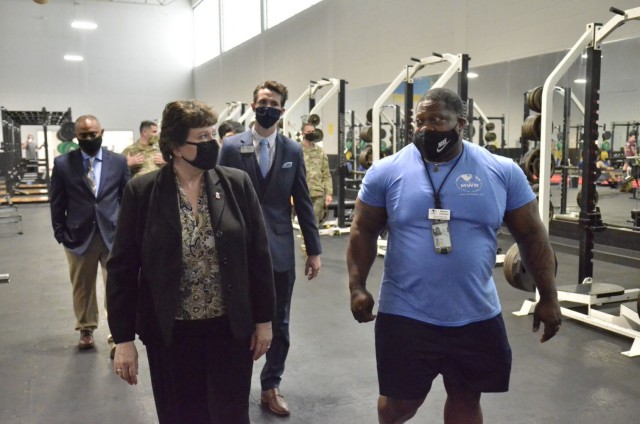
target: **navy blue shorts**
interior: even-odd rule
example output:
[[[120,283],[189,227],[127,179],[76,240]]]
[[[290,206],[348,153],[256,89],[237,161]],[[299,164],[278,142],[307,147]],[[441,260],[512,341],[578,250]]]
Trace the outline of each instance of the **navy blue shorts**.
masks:
[[[477,392],[507,392],[509,385],[512,357],[502,315],[486,320],[458,327],[445,327],[433,325],[397,315],[378,313],[375,328],[375,338],[377,365],[380,395],[398,399],[423,399],[431,389],[432,381],[440,374],[450,382]]]

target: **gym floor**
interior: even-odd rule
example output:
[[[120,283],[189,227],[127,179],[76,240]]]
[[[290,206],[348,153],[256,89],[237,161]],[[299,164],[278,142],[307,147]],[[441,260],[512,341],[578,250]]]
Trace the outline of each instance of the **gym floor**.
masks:
[[[137,342],[140,355],[140,380],[138,386],[128,386],[113,374],[107,341],[108,328],[103,314],[96,335],[96,349],[80,352],[77,343],[65,254],[52,237],[48,204],[18,206],[23,219],[24,234],[18,235],[10,225],[0,226],[0,273],[10,273],[11,282],[0,286],[0,422],[16,424],[53,423],[157,423],[144,346]],[[548,343],[539,344],[539,335],[531,332],[532,316],[516,317],[511,312],[518,310],[529,294],[511,288],[506,282],[501,268],[495,268],[495,275],[514,358],[510,392],[503,394],[486,394],[481,399],[486,423],[633,423],[640,417],[640,357],[629,358],[620,354],[632,347],[630,339],[565,318],[560,333]],[[293,299],[292,322],[292,345],[281,389],[293,412],[289,418],[276,417],[260,409],[258,374],[264,360],[256,362],[250,402],[251,421],[255,423],[355,424],[376,422],[377,383],[373,339],[373,323],[359,324],[353,320],[349,308],[345,254],[348,236],[323,236],[322,270],[317,280],[308,283],[301,275],[303,262],[298,250],[298,278]],[[628,193],[599,189],[604,220],[624,225],[640,201],[631,199]],[[627,288],[639,287],[638,269],[596,261],[594,265],[594,279],[599,282],[615,283]],[[441,423],[445,394],[441,380],[437,379],[429,396],[412,422]],[[578,256],[558,251],[558,284],[577,284]],[[383,262],[381,257],[375,261],[369,281],[369,289],[377,295]],[[507,235],[501,235],[500,244],[504,251],[512,244]],[[568,204],[575,208],[575,189],[571,189]],[[559,191],[554,187],[553,202],[559,204]],[[637,258],[638,252],[625,252]]]

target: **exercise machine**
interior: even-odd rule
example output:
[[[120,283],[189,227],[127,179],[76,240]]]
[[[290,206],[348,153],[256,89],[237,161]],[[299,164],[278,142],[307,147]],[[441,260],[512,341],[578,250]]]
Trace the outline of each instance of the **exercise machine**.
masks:
[[[321,234],[334,235],[348,233],[350,229],[346,218],[345,180],[348,167],[344,152],[346,144],[345,134],[346,96],[346,80],[333,78],[323,78],[319,81],[310,81],[310,84],[285,112],[282,119],[283,123],[283,130],[286,134],[289,129],[298,129],[303,122],[294,124],[291,120],[292,113],[297,108],[307,99],[309,111],[306,117],[319,123],[319,112],[333,97],[337,95],[337,126],[338,154],[339,162],[336,171],[338,175],[338,183],[334,190],[334,197],[338,198],[330,208],[336,210],[336,220],[324,223],[325,228],[319,229]],[[325,87],[329,89],[321,98],[317,98],[318,92]],[[298,225],[294,221],[294,226]]]
[[[553,103],[552,99],[554,87],[586,47],[587,57],[587,82],[585,92],[585,99],[582,186],[582,200],[579,222],[581,232],[579,255],[578,284],[558,286],[558,296],[563,316],[609,331],[631,338],[633,342],[631,348],[621,354],[632,357],[640,355],[640,332],[636,327],[640,323],[637,314],[637,300],[640,289],[627,289],[615,284],[601,283],[593,281],[593,262],[594,232],[604,229],[599,211],[595,208],[595,192],[596,142],[598,135],[599,98],[602,42],[615,30],[630,20],[640,20],[640,7],[624,11],[613,7],[609,10],[616,15],[605,24],[593,23],[588,24],[585,31],[547,78],[542,91],[540,191],[539,213],[545,226],[549,228],[548,206],[549,208],[551,140]],[[536,300],[526,300],[519,311],[513,313],[520,316],[532,313],[539,296],[536,292]],[[603,305],[629,302],[620,307],[619,315],[610,314],[600,309]]]

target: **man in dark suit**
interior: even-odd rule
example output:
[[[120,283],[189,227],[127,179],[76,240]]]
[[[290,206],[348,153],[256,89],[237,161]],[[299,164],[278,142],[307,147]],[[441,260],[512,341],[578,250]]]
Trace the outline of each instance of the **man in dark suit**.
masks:
[[[259,198],[266,225],[273,265],[276,294],[276,317],[273,323],[273,338],[261,376],[262,395],[261,404],[277,415],[289,416],[289,408],[279,389],[290,344],[289,333],[289,322],[291,299],[295,278],[295,260],[293,230],[291,219],[291,202],[292,198],[307,250],[305,274],[309,280],[316,277],[321,266],[320,256],[321,250],[319,235],[306,181],[306,174],[301,145],[277,132],[278,120],[284,110],[284,105],[288,95],[286,87],[276,81],[267,81],[254,89],[252,108],[256,114],[256,123],[251,130],[225,139],[220,154],[219,165],[242,169],[248,173]]]
[[[101,147],[103,130],[97,118],[90,115],[84,115],[77,119],[75,125],[76,137],[81,148],[55,158],[50,187],[50,204],[53,229],[56,240],[64,246],[68,262],[73,295],[73,305],[76,318],[76,330],[80,331],[79,349],[90,349],[94,347],[93,331],[97,328],[99,311],[97,303],[96,276],[98,264],[101,265],[103,280],[106,284],[106,263],[113,241],[121,196],[130,176],[125,157],[111,152]]]

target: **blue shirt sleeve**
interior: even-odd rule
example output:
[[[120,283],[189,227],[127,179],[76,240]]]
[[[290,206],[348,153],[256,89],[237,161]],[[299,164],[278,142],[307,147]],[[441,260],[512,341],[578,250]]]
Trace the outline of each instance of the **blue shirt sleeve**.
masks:
[[[377,163],[374,163],[365,175],[358,196],[360,200],[368,205],[375,207],[386,207],[386,202],[385,195],[386,193],[384,173],[382,168],[381,170]]]
[[[509,168],[507,169],[509,177],[508,179],[507,194],[507,200],[506,211],[511,211],[519,208],[536,199],[536,196],[531,187],[522,169],[513,161],[509,161]]]

